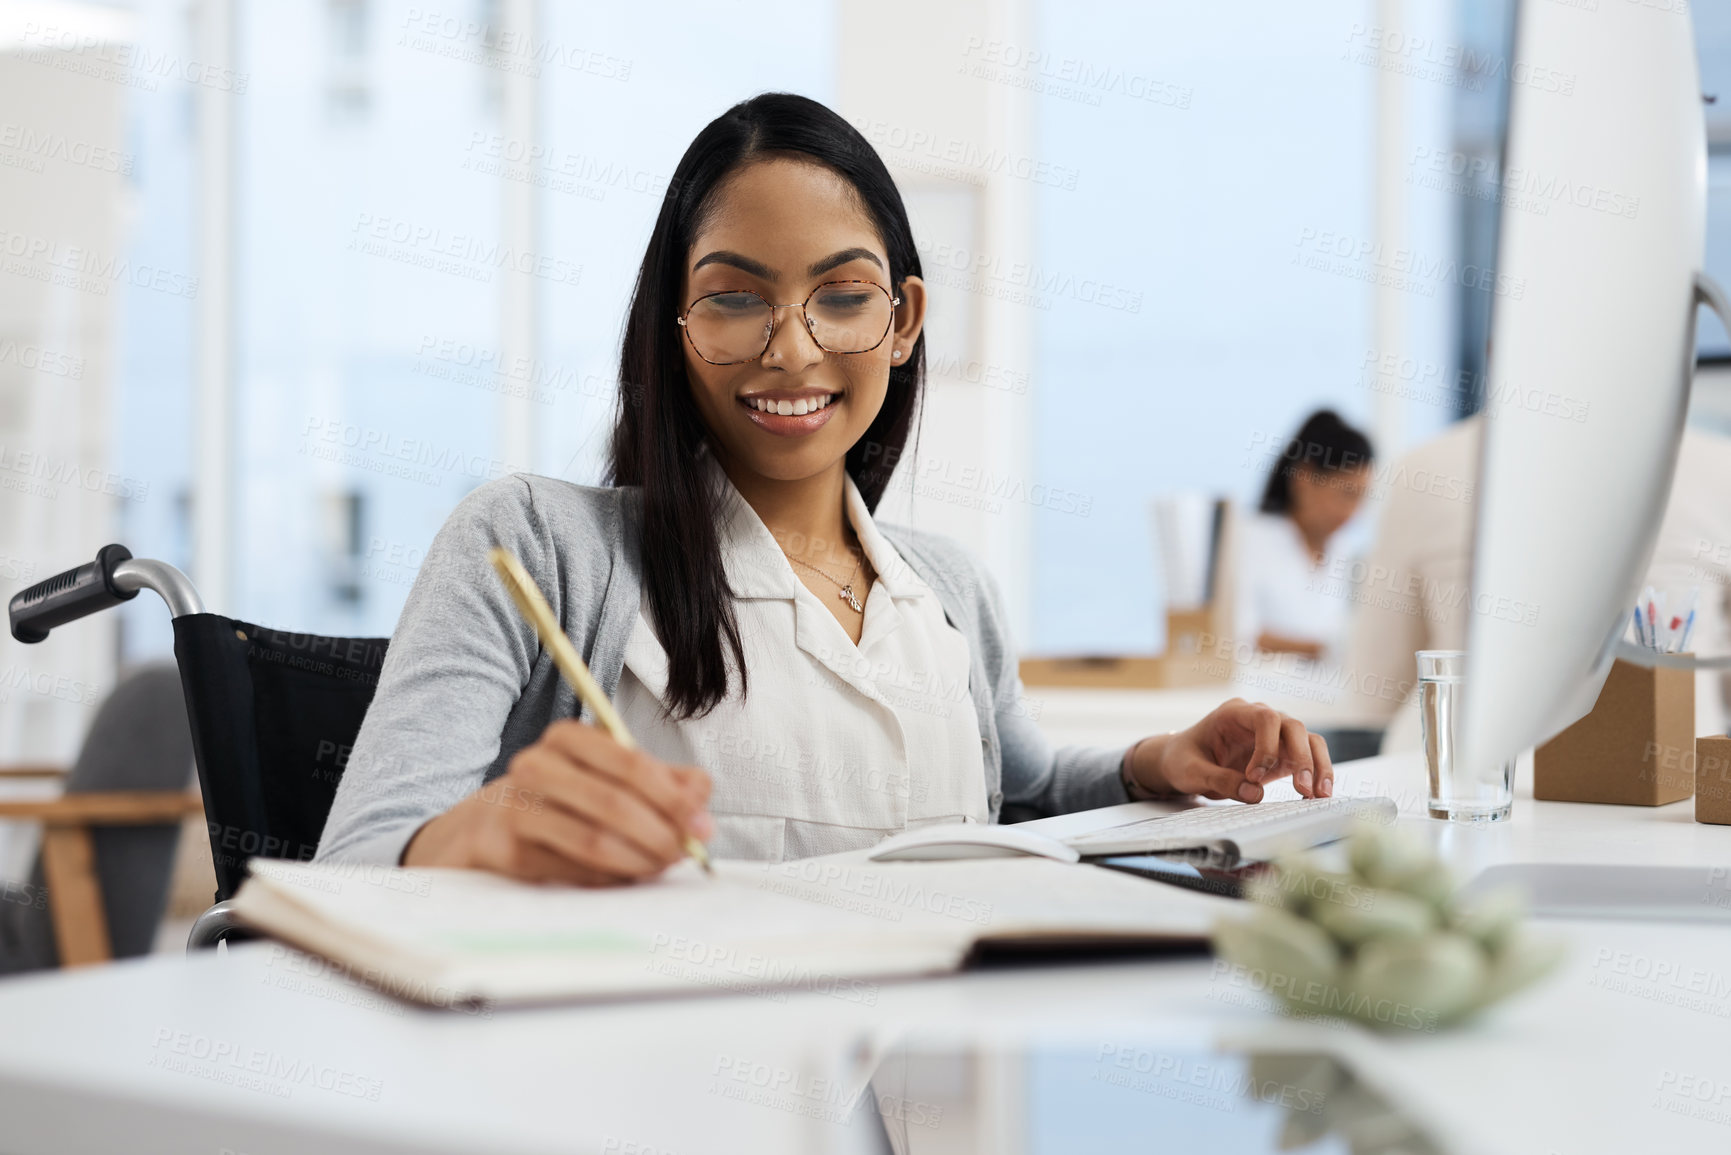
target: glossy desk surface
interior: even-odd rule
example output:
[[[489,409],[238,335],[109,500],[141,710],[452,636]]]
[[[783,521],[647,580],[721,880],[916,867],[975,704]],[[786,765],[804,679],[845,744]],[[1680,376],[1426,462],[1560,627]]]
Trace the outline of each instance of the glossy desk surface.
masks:
[[[1058,1038],[1082,1046],[1323,1046],[1352,1060],[1359,1073],[1462,1151],[1519,1154],[1731,1151],[1731,932],[1704,923],[1545,922],[1572,943],[1565,967],[1545,984],[1458,1031],[1392,1036],[1278,1017],[1229,969],[1201,957],[990,970],[869,988],[868,997],[798,993],[500,1011],[488,1016],[407,1008],[269,943],[193,958],[163,956],[98,969],[0,981],[0,1149],[12,1155],[79,1152],[582,1152],[871,1151],[858,1130],[752,1089],[755,1077],[809,1088],[811,1079],[856,1080],[874,1048],[912,1033],[945,1035],[1009,1053]],[[1465,874],[1495,862],[1542,861],[1700,865],[1704,901],[1728,900],[1731,828],[1695,825],[1688,802],[1651,810],[1533,802],[1523,787],[1510,822],[1480,829],[1425,820],[1422,767],[1408,754],[1343,767],[1341,793],[1386,794],[1401,803],[1402,823],[1434,839]],[[1017,1128],[972,1134],[926,1135],[931,1152],[1045,1150],[1026,1146]],[[1148,1099],[1150,1135],[1159,1134],[1162,1103]]]

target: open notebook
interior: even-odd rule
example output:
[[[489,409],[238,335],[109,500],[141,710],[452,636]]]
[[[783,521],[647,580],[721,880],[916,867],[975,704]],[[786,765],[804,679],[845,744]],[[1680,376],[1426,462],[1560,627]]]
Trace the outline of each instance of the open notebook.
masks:
[[[433,1005],[593,998],[715,991],[818,990],[846,997],[877,979],[956,971],[980,943],[1044,944],[1201,941],[1232,901],[1088,866],[1020,858],[939,862],[871,863],[817,858],[777,864],[721,861],[712,880],[686,861],[652,882],[620,889],[592,890],[523,884],[483,872],[253,860],[251,876],[233,901],[243,920],[295,946],[326,957],[366,983],[398,996]]]

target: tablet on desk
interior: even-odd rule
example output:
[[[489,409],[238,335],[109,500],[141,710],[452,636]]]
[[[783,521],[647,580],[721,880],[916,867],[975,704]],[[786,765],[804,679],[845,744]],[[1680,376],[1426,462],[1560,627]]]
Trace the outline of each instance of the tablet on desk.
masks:
[[[1232,898],[1243,898],[1246,884],[1268,867],[1266,863],[1251,863],[1232,869],[1223,868],[1199,862],[1195,855],[1162,855],[1150,854],[1114,856],[1089,860],[1094,865],[1181,887]]]

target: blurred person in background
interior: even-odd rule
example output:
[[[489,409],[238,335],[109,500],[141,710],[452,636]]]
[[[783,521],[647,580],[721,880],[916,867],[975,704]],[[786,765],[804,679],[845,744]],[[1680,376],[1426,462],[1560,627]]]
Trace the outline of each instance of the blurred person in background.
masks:
[[[1290,653],[1318,661],[1342,648],[1349,623],[1350,602],[1339,595],[1331,540],[1359,509],[1369,483],[1373,449],[1368,437],[1325,408],[1310,415],[1282,451],[1270,473],[1256,514],[1245,520],[1240,532],[1237,562],[1236,638],[1268,653]]]
[[[1416,678],[1416,651],[1427,649],[1465,649],[1471,605],[1471,551],[1476,479],[1485,418],[1471,416],[1403,456],[1391,471],[1390,492],[1366,567],[1372,585],[1361,595],[1345,660],[1353,723],[1386,730],[1381,752],[1418,748],[1418,715],[1410,689]],[[1731,575],[1731,439],[1686,428],[1681,444],[1673,486],[1644,583],[1679,596],[1693,585],[1700,590],[1690,650],[1703,656],[1731,651],[1726,609]],[[1695,714],[1697,735],[1721,734],[1725,725],[1722,675],[1698,672]]]

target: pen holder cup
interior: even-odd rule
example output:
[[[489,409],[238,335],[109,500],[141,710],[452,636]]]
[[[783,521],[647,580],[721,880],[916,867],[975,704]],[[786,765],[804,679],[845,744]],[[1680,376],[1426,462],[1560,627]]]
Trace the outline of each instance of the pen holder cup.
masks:
[[[1731,737],[1698,737],[1696,744],[1695,775],[1695,818],[1698,823],[1731,824]]]
[[[1687,799],[1694,792],[1697,769],[1694,711],[1694,672],[1686,669],[1641,667],[1619,660],[1613,663],[1593,710],[1534,751],[1534,798],[1548,800],[1655,806]]]

